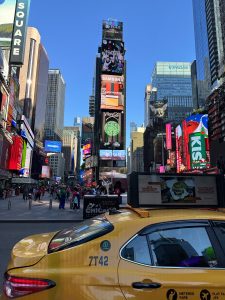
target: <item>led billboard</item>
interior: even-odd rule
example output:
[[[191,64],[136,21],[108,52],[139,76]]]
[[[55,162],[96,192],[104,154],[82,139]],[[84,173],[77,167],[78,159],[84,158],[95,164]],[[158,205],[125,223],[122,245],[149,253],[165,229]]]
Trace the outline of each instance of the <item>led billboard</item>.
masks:
[[[112,154],[113,156],[113,160],[118,160],[118,161],[122,160],[126,160],[126,151],[124,150],[113,150]]]
[[[45,152],[57,153],[60,153],[62,148],[62,142],[60,141],[54,141],[46,140],[45,143],[45,148],[44,146]]]
[[[104,149],[100,150],[100,160],[112,160],[112,150],[107,150],[109,149],[105,150]]]
[[[104,112],[103,111],[102,116],[101,125],[102,123],[101,138],[100,136],[101,141],[100,148],[102,149],[106,149],[123,150],[125,145],[124,140],[124,130],[125,126],[124,121],[124,114],[119,112]]]
[[[124,110],[124,76],[108,75],[101,75],[101,104],[100,108],[102,109],[113,110]]]
[[[121,41],[109,40],[105,40],[105,38],[102,42],[102,50],[101,54],[102,66],[102,73],[117,74],[123,74],[124,68],[124,43]]]
[[[19,171],[21,168],[22,159],[23,145],[23,139],[19,136],[13,136],[13,143],[10,148],[9,162],[9,166],[8,169],[11,170],[15,170]]]
[[[2,0],[0,2],[0,47],[3,47],[10,48],[12,36],[14,20],[16,4],[16,0],[6,0],[2,1]]]
[[[50,167],[48,166],[42,166],[41,178],[50,178]]]
[[[150,101],[150,114],[151,118],[157,118],[166,119],[168,116],[168,101],[166,100],[160,100],[158,101]]]
[[[116,20],[104,20],[103,23],[103,39],[121,40],[123,39],[123,23]]]

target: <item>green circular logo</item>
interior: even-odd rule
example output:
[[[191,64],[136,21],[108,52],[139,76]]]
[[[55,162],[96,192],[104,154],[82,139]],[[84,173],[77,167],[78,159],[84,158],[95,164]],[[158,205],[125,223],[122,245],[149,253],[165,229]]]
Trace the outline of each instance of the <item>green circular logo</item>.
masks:
[[[110,121],[106,123],[104,127],[104,129],[105,133],[109,136],[115,136],[119,134],[120,132],[120,125],[115,121]]]
[[[110,250],[111,246],[111,243],[107,240],[105,240],[101,242],[100,246],[101,250],[106,251]]]

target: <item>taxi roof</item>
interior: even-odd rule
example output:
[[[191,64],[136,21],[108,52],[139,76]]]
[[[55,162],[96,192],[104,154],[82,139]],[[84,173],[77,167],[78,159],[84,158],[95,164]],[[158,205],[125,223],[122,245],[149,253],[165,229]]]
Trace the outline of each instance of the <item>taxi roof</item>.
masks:
[[[119,209],[118,213],[112,214],[114,215],[107,214],[107,218],[110,222],[115,223],[119,222],[136,221],[141,219],[151,223],[163,222],[181,220],[195,220],[199,219],[220,220],[225,220],[225,208],[154,208],[134,208],[128,205]]]

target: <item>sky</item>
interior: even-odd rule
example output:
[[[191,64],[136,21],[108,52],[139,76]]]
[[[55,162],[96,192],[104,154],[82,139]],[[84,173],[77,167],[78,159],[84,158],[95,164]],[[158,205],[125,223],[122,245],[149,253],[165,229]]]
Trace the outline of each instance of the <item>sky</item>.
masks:
[[[192,8],[192,0],[115,0],[111,1],[101,0],[31,0],[30,13],[28,24],[38,29],[41,35],[41,41],[47,51],[51,68],[59,68],[66,82],[66,92],[64,125],[73,125],[74,116],[88,116],[89,100],[92,90],[92,81],[94,73],[95,60],[102,38],[102,20],[113,18],[123,22],[125,47],[126,51],[125,58],[127,62],[127,132],[129,132],[130,122],[134,121],[140,126],[144,121],[144,99],[145,87],[151,80],[151,74],[156,61],[177,61],[192,62],[195,58],[195,51]]]

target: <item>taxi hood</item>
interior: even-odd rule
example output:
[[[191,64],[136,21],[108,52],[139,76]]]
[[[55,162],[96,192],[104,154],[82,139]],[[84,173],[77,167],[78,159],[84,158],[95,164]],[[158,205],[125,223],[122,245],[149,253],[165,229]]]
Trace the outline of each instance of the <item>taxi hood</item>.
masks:
[[[7,269],[9,269],[21,267],[34,265],[35,264],[43,257],[48,253],[48,246],[51,240],[57,232],[52,232],[50,233],[40,234],[29,236],[23,239],[16,244],[13,248],[11,254],[11,259]]]

